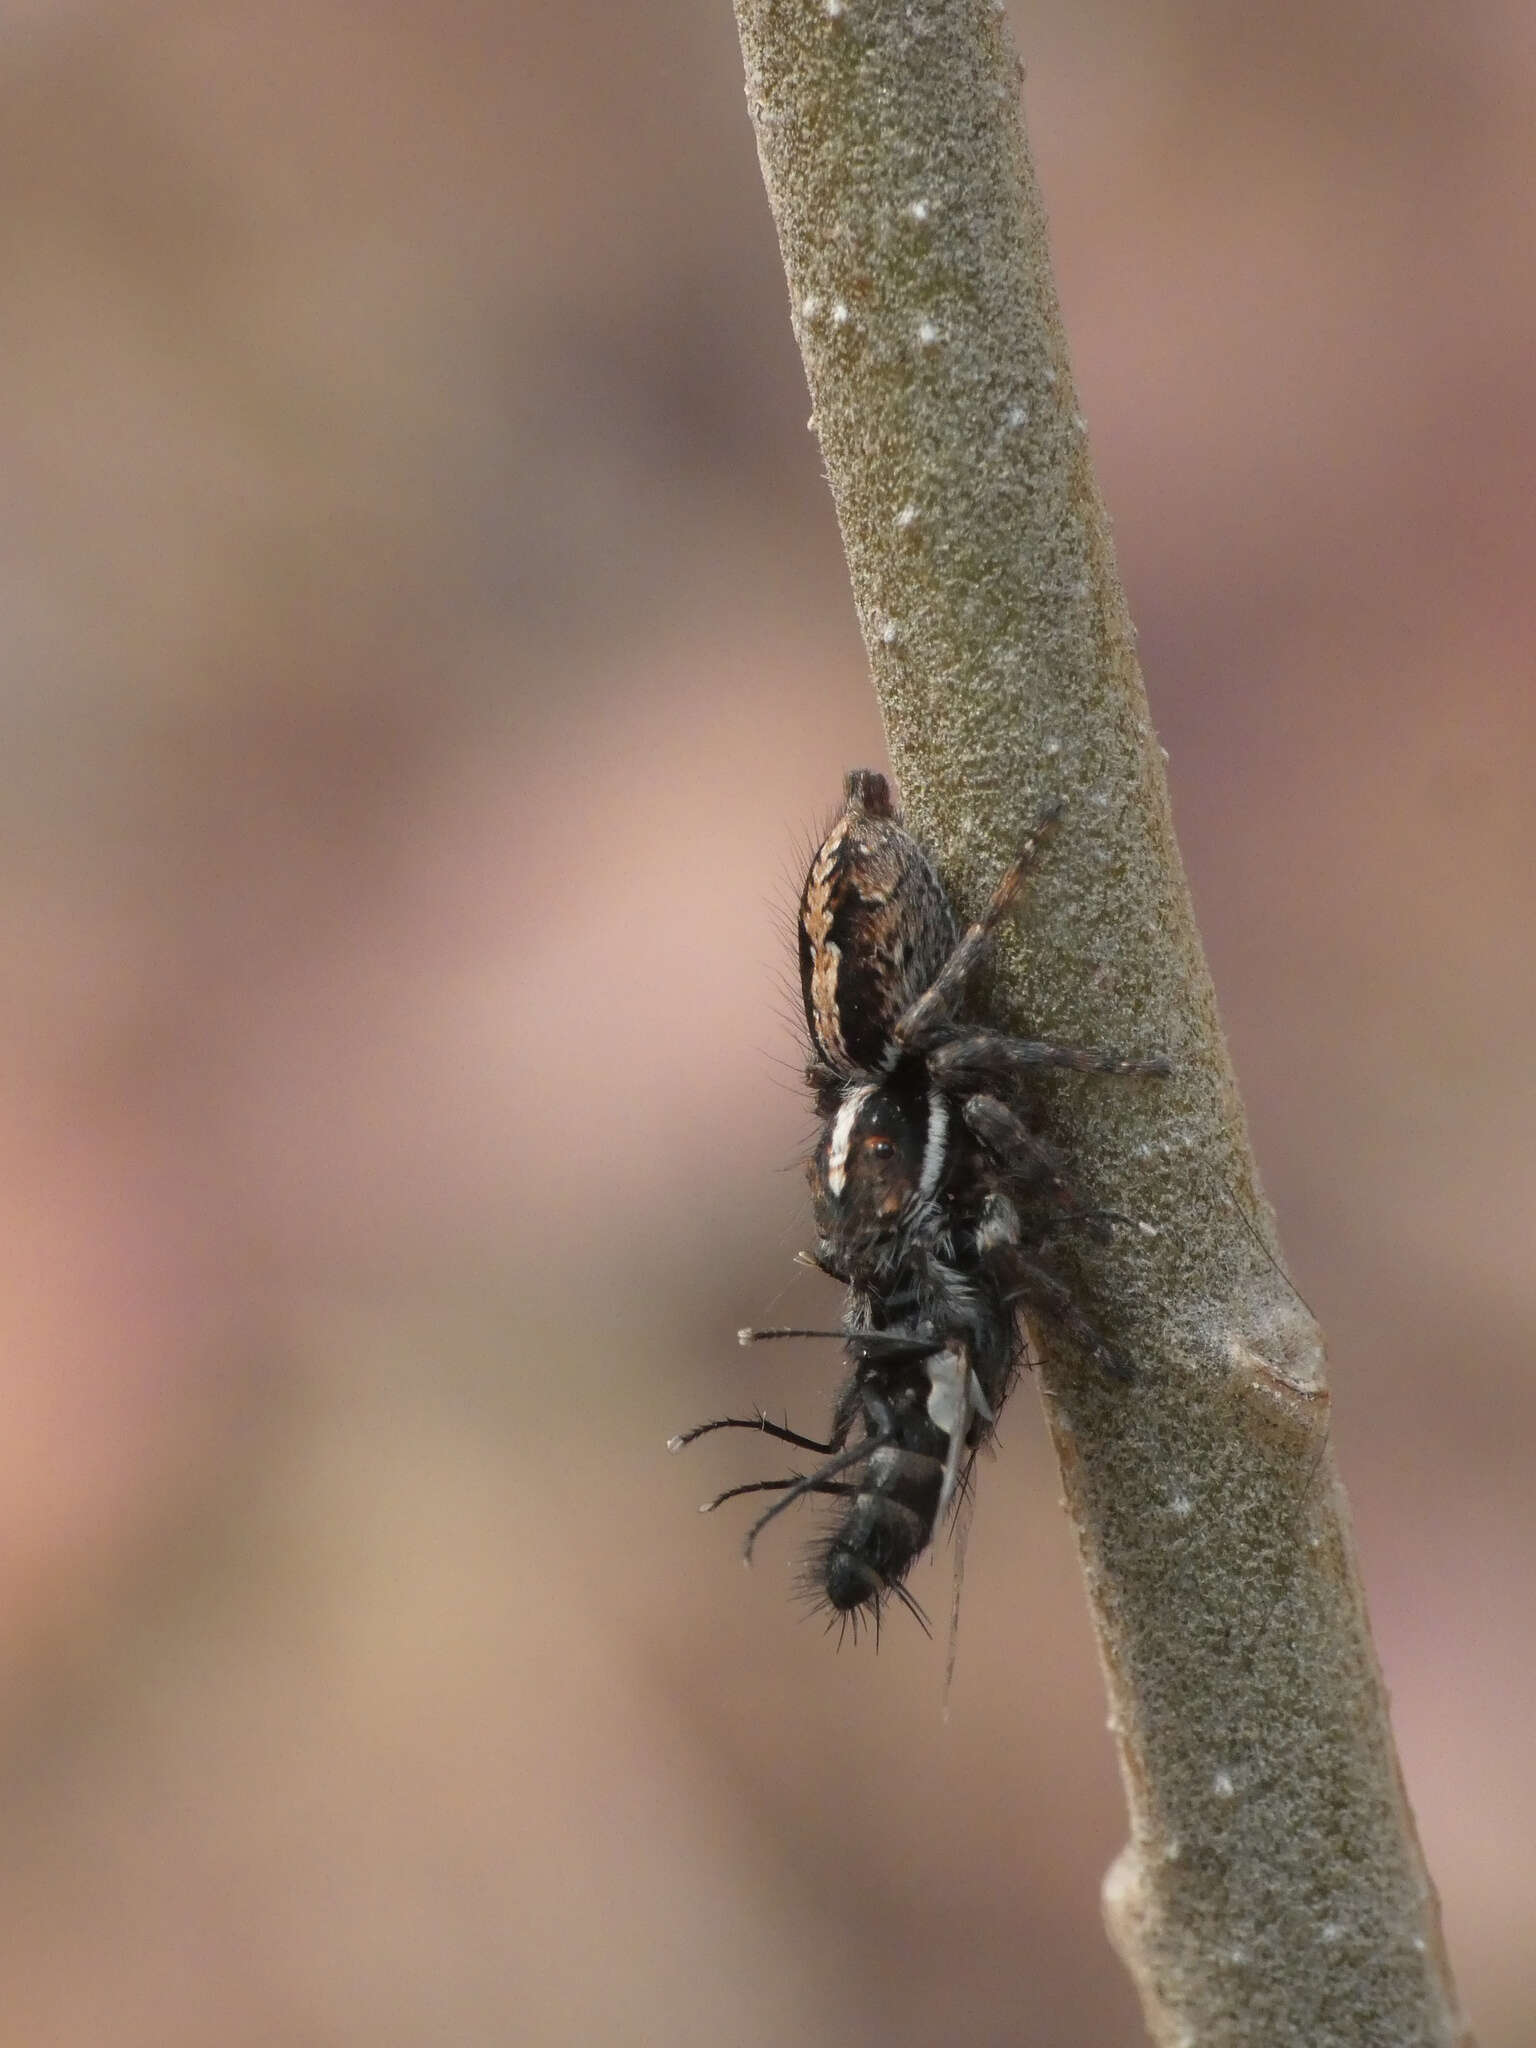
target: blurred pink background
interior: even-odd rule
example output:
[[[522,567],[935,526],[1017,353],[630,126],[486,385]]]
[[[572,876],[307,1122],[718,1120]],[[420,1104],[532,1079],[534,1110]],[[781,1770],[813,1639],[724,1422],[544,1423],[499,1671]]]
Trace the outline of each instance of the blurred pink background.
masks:
[[[0,674],[0,1981],[3,2048],[433,2043],[1133,2047],[1140,2020],[1099,1928],[1097,1885],[1123,1828],[1094,1652],[1033,1394],[1021,1390],[980,1489],[949,1722],[940,1719],[944,1648],[905,1626],[841,1655],[785,1598],[797,1546],[783,1537],[743,1576],[733,1523],[697,1519],[700,1498],[762,1467],[753,1442],[664,1456],[671,1430],[759,1395],[815,1420],[833,1360],[740,1354],[736,1325],[836,1306],[788,1257],[806,1234],[786,933],[803,845],[880,740],[791,338],[726,0],[281,6],[0,3]],[[1058,4],[1015,10],[1070,336],[1228,1027],[1293,1266],[1332,1341],[1336,1424],[1409,1782],[1482,2048],[1534,2035],[1536,1566],[1532,787],[1536,785],[1536,16],[1511,4],[1156,9]],[[943,1616],[947,1559],[916,1590]]]

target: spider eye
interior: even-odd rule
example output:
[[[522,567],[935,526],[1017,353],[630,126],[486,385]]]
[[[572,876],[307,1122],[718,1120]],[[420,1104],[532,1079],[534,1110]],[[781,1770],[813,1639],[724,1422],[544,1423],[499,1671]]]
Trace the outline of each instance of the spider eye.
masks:
[[[870,1156],[882,1160],[887,1159],[894,1156],[895,1148],[893,1144],[888,1138],[876,1137],[867,1141],[867,1148]]]

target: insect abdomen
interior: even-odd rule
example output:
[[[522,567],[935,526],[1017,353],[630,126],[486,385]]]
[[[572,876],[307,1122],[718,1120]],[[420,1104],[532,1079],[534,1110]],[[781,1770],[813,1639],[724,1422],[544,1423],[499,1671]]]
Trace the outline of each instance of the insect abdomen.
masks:
[[[945,1468],[941,1458],[888,1445],[873,1454],[866,1469],[866,1481],[828,1541],[820,1559],[818,1576],[830,1607],[844,1614],[880,1600],[905,1574],[932,1539]]]

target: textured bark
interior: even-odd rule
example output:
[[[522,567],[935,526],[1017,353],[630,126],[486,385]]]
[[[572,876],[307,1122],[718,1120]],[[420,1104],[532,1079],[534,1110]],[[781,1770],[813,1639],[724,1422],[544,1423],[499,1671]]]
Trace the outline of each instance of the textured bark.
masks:
[[[1061,330],[1039,198],[1017,110],[1020,74],[1001,9],[989,0],[737,0],[749,103],[854,592],[909,821],[932,848],[962,910],[973,913],[1048,796],[1071,804],[997,974],[997,1015],[1019,1031],[1172,1054],[1172,1081],[1132,1084],[1071,1076],[1044,1083],[1088,1202],[1129,1210],[1161,1230],[1086,1254],[1080,1281],[1099,1326],[1140,1368],[1131,1390],[1105,1387],[1054,1341],[1040,1375],[1099,1636],[1132,1833],[1105,1886],[1109,1925],[1160,2044],[1402,2048],[1468,2041],[1400,1775],[1330,1439],[1321,1336],[1281,1269],[1171,826],[1167,792]],[[1030,1627],[1028,1568],[1020,1574],[1020,1626]]]

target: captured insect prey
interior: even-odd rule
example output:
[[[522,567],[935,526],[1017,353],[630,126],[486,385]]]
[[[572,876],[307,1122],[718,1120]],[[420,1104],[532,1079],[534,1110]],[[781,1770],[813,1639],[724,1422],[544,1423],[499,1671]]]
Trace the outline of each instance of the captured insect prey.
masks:
[[[1034,1127],[1028,1095],[1031,1071],[1048,1066],[1123,1078],[1167,1075],[1168,1060],[1009,1036],[966,1014],[970,984],[1064,806],[1047,807],[977,921],[963,932],[928,857],[902,824],[885,776],[861,769],[846,776],[843,810],[811,860],[798,911],[799,966],[810,1057],[806,1072],[821,1127],[807,1167],[818,1243],[809,1261],[847,1289],[841,1331],[744,1330],[742,1340],[832,1334],[842,1339],[846,1374],[824,1439],[802,1435],[759,1414],[709,1421],[671,1440],[675,1450],[719,1429],[751,1429],[808,1454],[808,1469],[727,1489],[708,1508],[748,1493],[776,1496],[747,1532],[747,1558],[767,1523],[805,1497],[831,1497],[841,1510],[806,1558],[805,1589],[837,1622],[875,1625],[891,1598],[924,1620],[905,1580],[969,1485],[976,1455],[990,1440],[1023,1358],[1016,1314],[1024,1308],[1067,1337],[1112,1381],[1130,1381],[1132,1365],[1107,1343],[1051,1263],[1052,1246],[1071,1230],[1101,1238],[1123,1217],[1076,1202],[1064,1161]]]

